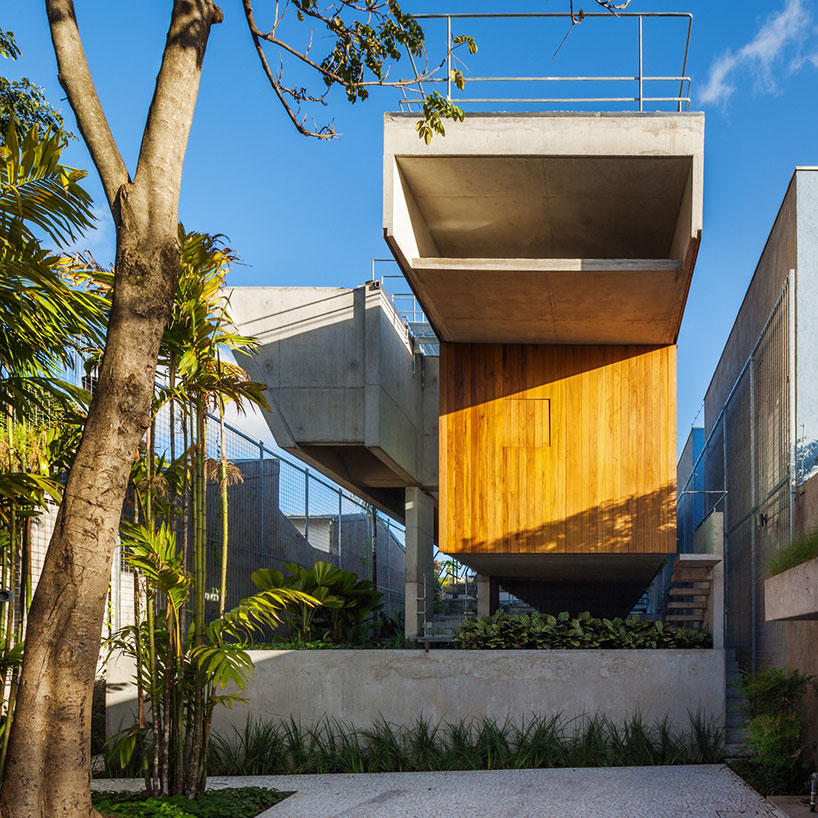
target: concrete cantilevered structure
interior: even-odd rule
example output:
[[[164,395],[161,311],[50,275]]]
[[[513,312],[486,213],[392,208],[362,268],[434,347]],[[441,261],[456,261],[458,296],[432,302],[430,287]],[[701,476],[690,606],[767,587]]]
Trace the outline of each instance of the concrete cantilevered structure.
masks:
[[[384,135],[384,236],[441,342],[439,360],[416,355],[377,286],[342,291],[272,288],[232,296],[242,330],[261,336],[262,348],[250,365],[254,375],[271,386],[274,431],[284,446],[394,513],[399,491],[407,494],[407,629],[415,634],[424,571],[429,568],[433,528],[440,548],[480,572],[486,589],[501,585],[539,607],[551,610],[587,608],[601,614],[627,613],[675,545],[675,346],[701,235],[704,120],[701,114],[543,114],[472,114],[427,146],[416,137],[416,115],[387,114]]]
[[[440,339],[440,548],[538,607],[554,610],[587,607],[601,614],[626,613],[675,546],[675,345],[698,249],[702,225],[703,116],[699,114],[476,114],[428,147],[417,142],[411,115],[386,116],[384,172],[384,231],[387,242]]]

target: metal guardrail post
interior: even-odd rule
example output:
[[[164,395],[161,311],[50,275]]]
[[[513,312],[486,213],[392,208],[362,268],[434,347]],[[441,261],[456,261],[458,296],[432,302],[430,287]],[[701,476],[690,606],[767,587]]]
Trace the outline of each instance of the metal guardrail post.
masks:
[[[447,18],[447,98],[450,102],[452,98],[452,20],[450,14]]]
[[[643,42],[643,18],[639,15],[638,22],[638,38],[639,42],[638,49],[638,71],[639,75],[638,84],[639,112],[643,112]]]

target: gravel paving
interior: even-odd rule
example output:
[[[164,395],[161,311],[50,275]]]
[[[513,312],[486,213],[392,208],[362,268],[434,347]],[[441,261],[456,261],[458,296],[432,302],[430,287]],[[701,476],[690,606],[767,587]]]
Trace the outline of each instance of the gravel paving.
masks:
[[[229,786],[268,786],[297,793],[261,815],[266,818],[592,818],[778,818],[783,815],[723,765],[690,766],[407,773],[270,776],[211,778],[208,785],[213,788]],[[93,780],[94,789],[141,789],[141,782],[130,780]]]

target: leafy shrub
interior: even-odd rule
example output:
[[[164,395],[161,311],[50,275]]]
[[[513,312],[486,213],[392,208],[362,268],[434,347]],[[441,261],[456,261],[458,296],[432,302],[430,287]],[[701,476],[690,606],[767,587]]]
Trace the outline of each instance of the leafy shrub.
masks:
[[[118,818],[252,818],[287,797],[276,790],[257,787],[236,788],[206,791],[192,800],[181,796],[148,798],[145,792],[92,792],[92,804],[101,814]]]
[[[737,771],[746,777],[753,786],[765,795],[798,793],[804,789],[809,773],[809,765],[805,757],[806,746],[801,718],[801,703],[808,689],[813,683],[813,677],[802,674],[797,670],[785,668],[765,668],[754,674],[744,674],[736,685],[746,703],[740,707],[749,720],[747,746],[752,752],[752,757],[737,767]]]
[[[289,575],[285,577],[281,572],[274,569],[260,569],[252,573],[253,582],[263,591],[286,589],[300,591],[319,601],[321,606],[299,605],[286,612],[287,637],[289,641],[310,642],[323,641],[357,643],[363,642],[371,633],[373,625],[370,620],[374,612],[382,608],[382,595],[370,580],[360,580],[354,572],[343,571],[326,562],[318,561],[310,568],[304,568],[295,563],[284,563]]]
[[[723,731],[719,725],[698,715],[691,715],[689,731],[676,731],[667,719],[649,725],[638,715],[619,725],[600,715],[571,720],[558,716],[537,716],[519,725],[488,718],[434,724],[422,718],[409,725],[395,725],[382,721],[362,730],[329,718],[314,727],[305,727],[294,721],[248,720],[243,730],[234,729],[232,735],[213,735],[207,767],[212,775],[255,775],[390,772],[445,770],[512,769],[717,763],[722,759]]]
[[[818,529],[812,534],[795,539],[791,544],[774,553],[767,563],[767,572],[769,576],[774,576],[812,559],[818,556]]]
[[[661,622],[640,620],[636,618],[598,619],[585,612],[572,618],[566,611],[556,616],[542,614],[516,615],[499,612],[492,616],[469,620],[463,624],[455,640],[455,646],[464,649],[602,649],[708,648],[711,644],[711,636],[703,631],[673,627]]]

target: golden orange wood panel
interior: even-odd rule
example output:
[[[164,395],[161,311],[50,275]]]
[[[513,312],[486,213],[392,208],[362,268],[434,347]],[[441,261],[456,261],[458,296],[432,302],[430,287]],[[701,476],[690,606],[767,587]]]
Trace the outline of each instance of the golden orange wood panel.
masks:
[[[481,552],[556,553],[669,553],[675,551],[676,347],[469,344],[443,343],[440,347],[440,549],[447,553]]]

